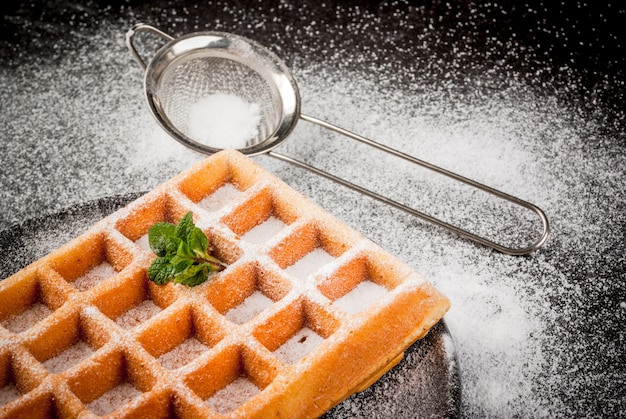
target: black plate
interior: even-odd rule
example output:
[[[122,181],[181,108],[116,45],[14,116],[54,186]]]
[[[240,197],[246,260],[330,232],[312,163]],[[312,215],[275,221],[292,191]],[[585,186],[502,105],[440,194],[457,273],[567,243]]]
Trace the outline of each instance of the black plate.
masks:
[[[459,369],[453,341],[444,321],[440,321],[425,338],[412,345],[406,352],[403,360],[368,389],[354,395],[325,414],[323,418],[358,418],[390,417],[399,418],[432,417],[456,417],[460,415],[461,391]],[[141,192],[95,200],[80,204],[49,216],[29,220],[0,232],[0,278],[7,277],[81,233],[97,221],[139,197]]]

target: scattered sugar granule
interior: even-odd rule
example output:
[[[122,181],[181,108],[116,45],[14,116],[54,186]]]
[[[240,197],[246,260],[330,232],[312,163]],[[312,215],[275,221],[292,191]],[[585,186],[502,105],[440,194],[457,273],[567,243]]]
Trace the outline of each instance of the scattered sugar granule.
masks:
[[[144,300],[143,302],[118,317],[115,321],[121,327],[125,329],[130,329],[148,320],[161,311],[161,308],[151,300]]]
[[[244,377],[239,377],[205,401],[212,409],[221,414],[225,414],[234,410],[240,406],[260,392],[260,389],[251,381]]]
[[[308,327],[304,327],[299,331],[276,350],[274,353],[284,364],[294,364],[318,347],[325,339]]]
[[[384,296],[387,292],[386,288],[366,279],[360,283],[352,290],[340,298],[334,301],[333,305],[349,314],[355,314],[364,310]]]
[[[82,276],[76,279],[73,283],[74,287],[81,291],[85,291],[90,289],[108,278],[113,276],[117,273],[111,264],[107,262],[103,262],[90,270]]]
[[[15,400],[21,396],[21,392],[20,392],[15,384],[11,382],[0,389],[0,406],[3,406]]]
[[[225,313],[225,317],[230,321],[237,324],[242,324],[250,320],[259,313],[273,304],[273,301],[257,289],[240,304],[234,307]]]
[[[49,359],[43,363],[47,370],[52,373],[60,373],[70,368],[78,363],[82,360],[90,356],[93,352],[92,348],[84,341],[80,341],[54,357]]]
[[[135,241],[136,245],[143,250],[150,251],[151,251],[151,249],[149,243],[149,237],[147,233]]]
[[[170,351],[162,355],[158,358],[159,362],[166,368],[172,370],[184,366],[200,355],[208,349],[208,347],[198,340],[194,338],[190,338],[174,348]]]
[[[114,411],[141,394],[142,393],[129,383],[124,382],[118,385],[87,405],[89,410],[97,415],[104,416]]]
[[[231,183],[226,183],[211,194],[206,197],[197,203],[202,208],[208,211],[216,211],[227,205],[232,201],[238,197],[242,192],[238,189]]]
[[[5,328],[15,333],[19,333],[28,329],[51,314],[52,312],[48,306],[42,303],[38,302],[29,307],[27,310],[19,314],[13,315],[4,320],[2,324]]]
[[[285,272],[297,278],[302,279],[306,278],[309,275],[318,271],[322,266],[332,262],[335,258],[322,249],[320,248],[316,248],[310,252],[294,264],[286,268]]]
[[[261,120],[260,106],[254,103],[250,104],[238,96],[224,93],[215,93],[200,99],[190,106],[187,123],[190,137],[196,141],[211,147],[222,149],[238,149],[245,148],[251,140],[255,140],[259,132],[259,124]]]
[[[279,219],[271,215],[266,221],[258,225],[247,232],[240,238],[250,243],[256,244],[260,244],[268,241],[282,230],[286,225]]]

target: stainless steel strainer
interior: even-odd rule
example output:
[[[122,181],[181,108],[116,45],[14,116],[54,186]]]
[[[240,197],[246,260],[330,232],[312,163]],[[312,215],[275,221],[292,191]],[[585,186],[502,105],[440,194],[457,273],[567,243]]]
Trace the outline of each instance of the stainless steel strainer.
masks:
[[[549,232],[549,225],[545,213],[535,205],[393,149],[316,118],[302,114],[300,110],[300,95],[295,81],[288,67],[274,54],[266,48],[253,41],[230,33],[214,32],[191,33],[175,39],[154,27],[138,23],[126,33],[126,43],[133,57],[145,73],[144,86],[148,105],[157,122],[175,139],[190,148],[204,154],[212,154],[224,148],[233,148],[226,144],[217,148],[194,137],[189,126],[190,106],[208,95],[222,93],[234,95],[249,103],[259,104],[260,119],[256,133],[238,150],[247,155],[265,154],[305,169],[451,231],[471,240],[509,255],[523,255],[535,251],[546,242]],[[540,219],[542,226],[538,239],[526,247],[520,248],[507,247],[405,205],[290,157],[273,151],[292,131],[299,119],[313,123],[380,150],[488,193],[534,212]],[[145,32],[159,36],[166,42],[146,65],[134,45],[135,34]]]

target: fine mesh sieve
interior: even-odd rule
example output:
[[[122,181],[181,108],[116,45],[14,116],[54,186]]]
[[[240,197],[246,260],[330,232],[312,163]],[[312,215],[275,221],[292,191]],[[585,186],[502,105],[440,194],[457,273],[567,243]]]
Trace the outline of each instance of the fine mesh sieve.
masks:
[[[265,154],[305,169],[413,215],[454,232],[466,238],[509,255],[524,255],[539,249],[546,242],[549,232],[549,224],[544,212],[535,205],[457,174],[418,159],[319,119],[300,113],[300,97],[296,83],[287,66],[272,52],[253,41],[233,34],[218,32],[201,32],[188,34],[176,39],[149,25],[137,24],[126,33],[126,43],[133,57],[144,71],[144,88],[149,107],[157,122],[174,138],[188,147],[205,154],[211,154],[226,148],[235,148],[247,155]],[[299,119],[313,123],[417,165],[431,170],[534,212],[540,219],[542,226],[539,238],[524,248],[513,248],[502,245],[376,193],[288,156],[277,153],[273,149],[286,139]],[[229,143],[221,144],[208,143],[199,138],[192,129],[189,117],[192,105],[202,99],[215,94],[233,95],[246,103],[258,105],[258,123],[255,131],[240,147],[232,147]],[[134,38],[138,32],[147,32],[163,38],[166,42],[146,65],[134,45]]]
[[[127,42],[135,59],[145,71],[145,91],[151,111],[161,126],[178,141],[200,153],[211,154],[229,146],[225,143],[223,147],[215,147],[194,137],[189,126],[190,106],[209,95],[219,93],[235,95],[246,102],[259,105],[259,120],[257,134],[246,142],[243,152],[249,155],[262,153],[276,146],[287,137],[297,122],[300,109],[300,100],[296,84],[285,64],[265,48],[247,39],[231,34],[215,32],[192,33],[175,39],[151,26],[138,24],[127,33]],[[134,35],[141,31],[146,31],[160,36],[168,42],[154,56],[146,67],[132,43]]]
[[[236,94],[248,103],[255,103],[261,106],[260,113],[261,117],[258,134],[250,140],[250,145],[257,144],[270,137],[273,133],[274,128],[280,121],[282,116],[279,111],[281,107],[281,99],[278,92],[258,73],[237,61],[218,57],[199,57],[187,56],[175,65],[168,67],[160,77],[160,83],[156,85],[155,96],[161,99],[161,105],[171,124],[188,137],[193,138],[188,123],[189,109],[190,105],[215,92],[222,92],[228,94]]]

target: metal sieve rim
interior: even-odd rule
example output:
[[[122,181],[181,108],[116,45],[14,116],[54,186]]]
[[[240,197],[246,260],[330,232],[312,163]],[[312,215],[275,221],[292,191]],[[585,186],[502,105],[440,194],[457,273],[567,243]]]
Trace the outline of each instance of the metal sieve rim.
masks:
[[[261,76],[271,86],[275,87],[281,102],[280,119],[270,136],[259,143],[238,150],[247,155],[255,155],[264,153],[278,146],[293,130],[299,118],[301,102],[298,88],[294,78],[286,64],[276,55],[268,49],[252,40],[241,36],[222,32],[195,32],[170,40],[159,49],[147,65],[144,77],[144,90],[150,111],[161,127],[171,136],[185,146],[205,154],[212,154],[221,150],[195,141],[177,128],[168,117],[157,94],[161,79],[168,69],[186,58],[207,56],[218,57],[235,61],[247,67]]]

